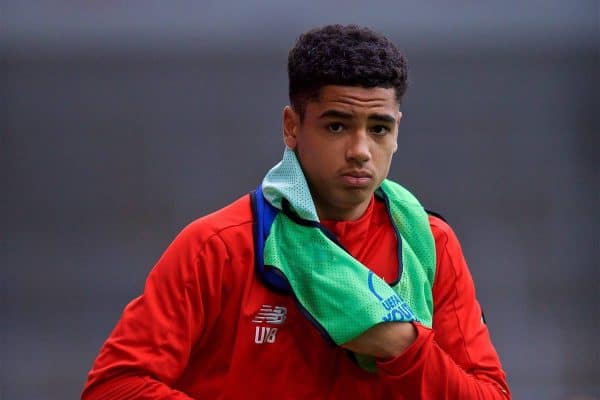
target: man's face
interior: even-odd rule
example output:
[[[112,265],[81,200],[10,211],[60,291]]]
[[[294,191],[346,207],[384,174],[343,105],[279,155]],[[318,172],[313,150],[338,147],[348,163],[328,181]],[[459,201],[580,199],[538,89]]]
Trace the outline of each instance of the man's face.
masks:
[[[334,220],[353,220],[359,218],[365,211],[375,190],[387,176],[393,155],[397,148],[398,127],[401,116],[393,88],[367,88],[348,86],[327,85],[321,88],[319,99],[307,102],[303,121],[289,105],[284,110],[284,139],[287,146],[294,150],[300,162],[309,185],[320,218]]]

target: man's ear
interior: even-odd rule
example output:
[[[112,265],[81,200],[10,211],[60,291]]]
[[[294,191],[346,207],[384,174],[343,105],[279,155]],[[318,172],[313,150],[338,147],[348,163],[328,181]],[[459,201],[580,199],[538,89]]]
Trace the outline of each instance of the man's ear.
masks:
[[[293,150],[297,144],[297,133],[299,129],[300,123],[300,116],[291,106],[287,105],[283,111],[283,135],[284,141],[287,147]]]
[[[397,151],[398,147],[398,140],[399,130],[400,120],[401,120],[403,115],[402,112],[398,111],[397,116],[397,122],[395,135],[394,142],[393,153],[395,153]]]

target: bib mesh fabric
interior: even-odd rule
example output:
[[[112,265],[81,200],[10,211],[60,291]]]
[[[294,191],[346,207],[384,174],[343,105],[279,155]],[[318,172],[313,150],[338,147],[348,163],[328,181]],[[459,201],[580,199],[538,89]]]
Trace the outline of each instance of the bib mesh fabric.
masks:
[[[433,315],[433,301],[431,293],[435,272],[436,258],[435,243],[431,230],[427,214],[416,198],[407,190],[398,184],[385,179],[380,188],[387,197],[389,209],[394,224],[402,239],[402,260],[403,271],[399,282],[394,288],[399,295],[404,299],[415,313],[419,322],[425,326],[431,328]]]
[[[430,328],[432,323],[433,305],[431,291],[435,270],[435,247],[426,212],[413,195],[396,183],[385,180],[375,194],[385,199],[394,226],[401,238],[402,274],[397,284],[393,288],[354,258],[327,236],[318,223],[306,224],[297,223],[283,212],[277,212],[264,246],[264,265],[276,268],[286,277],[297,300],[321,330],[337,345],[346,343],[377,324],[386,321],[417,321]],[[262,183],[264,196],[273,206],[281,210],[283,197],[289,202],[292,209],[300,218],[317,223],[318,216],[307,184],[296,156],[290,149],[285,150],[283,160],[268,172]],[[374,363],[357,354],[359,363],[366,369],[373,369]]]
[[[303,172],[294,152],[286,147],[282,160],[271,169],[264,178],[262,183],[263,195],[268,202],[276,208],[281,210],[283,198],[287,199],[292,205],[299,217],[311,221],[319,221],[316,209],[313,201]]]

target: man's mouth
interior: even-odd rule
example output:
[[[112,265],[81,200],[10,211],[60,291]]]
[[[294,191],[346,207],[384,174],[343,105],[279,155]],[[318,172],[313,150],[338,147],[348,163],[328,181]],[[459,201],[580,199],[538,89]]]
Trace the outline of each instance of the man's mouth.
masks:
[[[348,171],[341,174],[342,181],[346,184],[350,186],[355,186],[357,187],[366,186],[370,184],[373,178],[371,173],[369,171],[361,170],[357,170],[353,171]]]

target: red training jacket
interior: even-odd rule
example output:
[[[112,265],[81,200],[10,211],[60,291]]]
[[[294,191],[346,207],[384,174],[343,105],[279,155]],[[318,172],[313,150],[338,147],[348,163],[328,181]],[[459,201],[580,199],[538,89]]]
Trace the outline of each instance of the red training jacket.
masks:
[[[433,216],[429,218],[436,246],[437,264],[433,291],[434,309],[432,330],[416,324],[418,338],[398,358],[377,361],[377,374],[365,372],[356,365],[347,351],[328,342],[301,313],[292,296],[277,293],[267,288],[255,274],[251,210],[249,196],[245,196],[227,207],[195,221],[183,230],[168,248],[148,276],[143,294],[127,305],[120,320],[103,346],[88,376],[81,399],[405,399],[409,400],[474,399],[511,399],[506,378],[482,317],[481,309],[476,299],[474,285],[455,234],[445,222]],[[323,222],[355,257],[389,283],[397,278],[398,268],[395,234],[382,202],[372,200],[365,214],[357,221]]]

